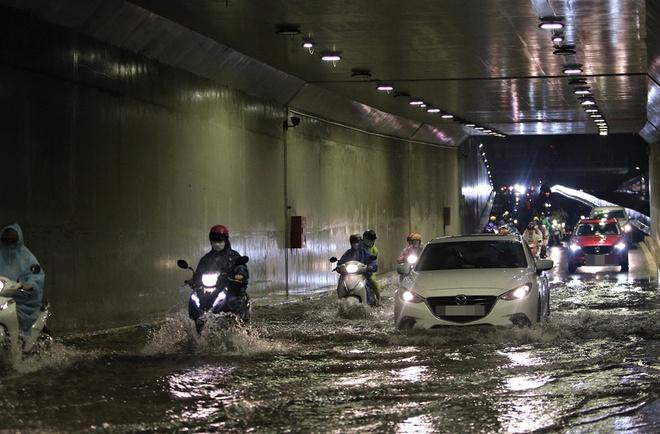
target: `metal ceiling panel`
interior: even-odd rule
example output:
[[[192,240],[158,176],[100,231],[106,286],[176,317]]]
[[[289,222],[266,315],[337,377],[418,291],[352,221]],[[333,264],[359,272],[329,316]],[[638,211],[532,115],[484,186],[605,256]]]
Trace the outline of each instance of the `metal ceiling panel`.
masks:
[[[396,0],[362,0],[358,2],[315,0],[261,0],[257,3],[234,0],[102,0],[22,1],[0,0],[3,3],[160,61],[284,104],[293,99],[298,110],[370,131],[386,132],[408,137],[411,131],[430,131],[435,140],[462,140],[466,134],[476,133],[455,120],[474,123],[508,135],[553,134],[597,134],[597,128],[581,106],[564,68],[574,64],[582,67],[581,75],[613,133],[648,131],[647,119],[648,75],[657,85],[659,72],[658,22],[660,18],[658,0],[464,0],[460,1]],[[539,29],[540,17],[554,17],[564,22],[562,47],[574,50],[575,54],[552,54],[559,46],[551,41],[551,31]],[[276,30],[284,24],[293,25],[302,33],[291,36],[276,35]],[[320,61],[321,52],[337,51],[343,58],[336,63]],[[453,121],[425,111],[432,106],[455,116]],[[411,98],[421,98],[427,105],[426,110],[408,105]],[[375,90],[380,82],[395,86],[390,93]],[[302,47],[303,37],[316,42],[312,49]],[[650,113],[657,113],[657,100],[649,101]],[[368,73],[355,76],[356,71]]]

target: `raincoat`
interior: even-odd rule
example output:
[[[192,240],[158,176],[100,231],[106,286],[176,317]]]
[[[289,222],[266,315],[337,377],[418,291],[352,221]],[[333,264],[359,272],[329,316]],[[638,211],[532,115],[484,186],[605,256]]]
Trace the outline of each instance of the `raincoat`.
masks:
[[[249,276],[247,265],[235,265],[235,263],[241,255],[236,251],[232,249],[230,241],[227,239],[225,242],[225,249],[218,251],[212,250],[203,256],[200,260],[193,277],[196,280],[201,279],[202,274],[217,272],[221,273],[226,272],[232,278],[237,274],[244,276],[243,285],[244,289],[247,285]]]
[[[357,261],[369,266],[374,267],[372,271],[366,273],[367,285],[367,300],[370,305],[375,303],[373,288],[371,288],[371,279],[373,272],[378,271],[378,265],[376,261],[369,259],[371,254],[363,244],[360,240],[360,247],[357,249],[350,248],[344,253],[337,263],[339,266],[350,261]]]
[[[33,274],[30,269],[32,265],[39,264],[38,260],[24,244],[23,232],[18,223],[4,227],[1,232],[9,228],[16,230],[18,237],[18,242],[16,247],[10,247],[4,246],[0,247],[0,275],[19,282],[31,285],[32,291],[21,291],[12,297],[16,302],[19,326],[22,332],[28,333],[31,327],[38,317],[43,295],[43,291],[45,276],[43,269],[38,273]]]

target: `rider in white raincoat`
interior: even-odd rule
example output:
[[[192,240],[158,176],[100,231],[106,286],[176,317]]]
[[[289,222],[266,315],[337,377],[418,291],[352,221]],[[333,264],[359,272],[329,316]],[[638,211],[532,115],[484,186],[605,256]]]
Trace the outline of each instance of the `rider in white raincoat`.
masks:
[[[40,306],[42,301],[45,272],[41,270],[35,274],[30,271],[32,265],[39,265],[38,260],[24,244],[23,233],[18,223],[4,227],[0,233],[0,275],[22,283],[24,291],[19,292],[12,298],[16,301],[19,326],[21,331],[27,333],[38,317]]]

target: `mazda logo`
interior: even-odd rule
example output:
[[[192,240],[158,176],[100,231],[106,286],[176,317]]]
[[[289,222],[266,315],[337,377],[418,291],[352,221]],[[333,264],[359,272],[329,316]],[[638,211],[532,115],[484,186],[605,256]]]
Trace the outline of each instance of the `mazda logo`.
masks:
[[[467,297],[468,296],[460,294],[462,295],[458,295],[455,297],[455,301],[457,305],[465,305],[467,302]]]

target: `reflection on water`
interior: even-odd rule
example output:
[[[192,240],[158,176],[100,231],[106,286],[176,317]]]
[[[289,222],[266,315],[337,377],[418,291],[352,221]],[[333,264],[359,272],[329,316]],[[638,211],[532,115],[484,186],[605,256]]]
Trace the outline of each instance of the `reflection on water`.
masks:
[[[393,324],[392,285],[384,287],[383,308],[375,309],[359,306],[343,307],[332,297],[319,296],[284,304],[254,305],[252,325],[228,330],[225,323],[212,323],[199,335],[183,311],[158,324],[102,335],[79,337],[56,341],[47,352],[14,360],[1,376],[0,429],[28,432],[96,432],[119,433],[148,432],[390,432],[402,433],[449,432],[656,432],[660,430],[659,301],[656,283],[610,275],[595,279],[552,276],[551,321],[528,328],[454,328],[396,331]]]

